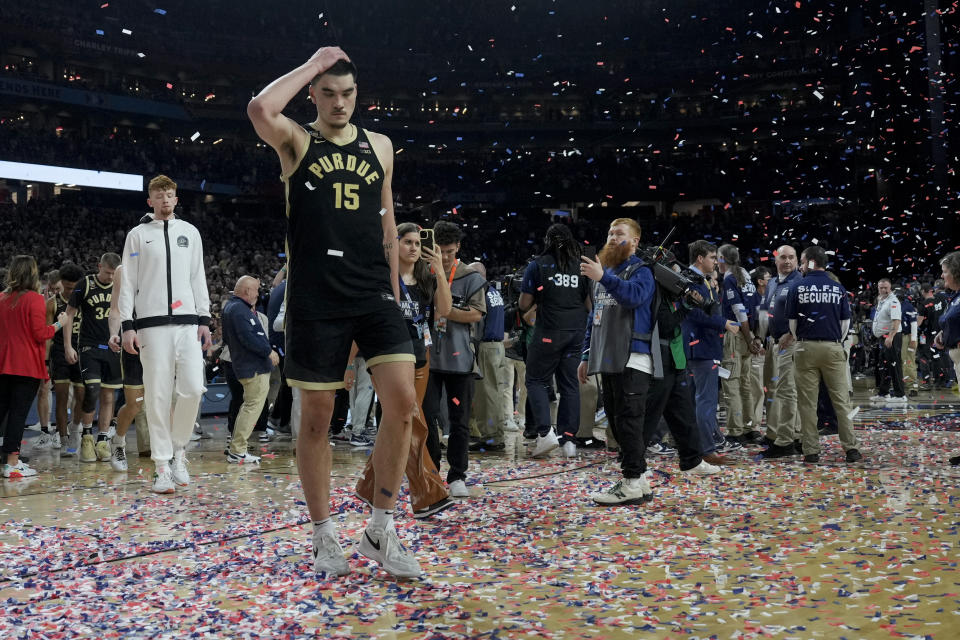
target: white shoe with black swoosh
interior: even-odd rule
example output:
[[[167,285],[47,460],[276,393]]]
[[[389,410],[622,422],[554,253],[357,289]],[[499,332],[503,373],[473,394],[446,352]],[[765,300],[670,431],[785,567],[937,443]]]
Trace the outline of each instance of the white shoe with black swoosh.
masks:
[[[313,535],[312,548],[312,554],[314,562],[314,571],[318,573],[325,573],[328,577],[337,576],[346,576],[350,571],[343,550],[335,536],[317,532]]]
[[[379,563],[385,571],[398,578],[412,578],[419,577],[422,573],[421,567],[413,554],[404,547],[398,539],[394,525],[392,524],[384,530],[379,532],[368,527],[364,532],[358,546],[359,553],[366,557]]]

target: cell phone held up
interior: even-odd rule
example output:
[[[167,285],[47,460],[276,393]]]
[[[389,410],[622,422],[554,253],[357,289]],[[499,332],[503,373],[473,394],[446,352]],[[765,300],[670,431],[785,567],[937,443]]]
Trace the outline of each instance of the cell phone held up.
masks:
[[[434,230],[430,228],[424,228],[419,231],[421,243],[421,246],[431,249],[435,248]]]

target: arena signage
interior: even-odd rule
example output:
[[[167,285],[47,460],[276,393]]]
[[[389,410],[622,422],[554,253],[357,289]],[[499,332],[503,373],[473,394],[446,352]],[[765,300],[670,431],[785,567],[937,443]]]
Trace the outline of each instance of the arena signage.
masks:
[[[26,181],[57,184],[67,184],[92,187],[142,192],[144,183],[142,175],[98,171],[75,168],[4,161],[0,161],[0,178],[14,179]]]

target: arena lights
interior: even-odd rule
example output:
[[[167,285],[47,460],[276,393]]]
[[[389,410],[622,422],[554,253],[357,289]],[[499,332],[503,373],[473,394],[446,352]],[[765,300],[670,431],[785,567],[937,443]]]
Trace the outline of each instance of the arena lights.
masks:
[[[0,161],[0,178],[14,179],[55,184],[59,183],[64,184],[142,192],[144,187],[142,175],[89,170],[84,169],[4,161]]]

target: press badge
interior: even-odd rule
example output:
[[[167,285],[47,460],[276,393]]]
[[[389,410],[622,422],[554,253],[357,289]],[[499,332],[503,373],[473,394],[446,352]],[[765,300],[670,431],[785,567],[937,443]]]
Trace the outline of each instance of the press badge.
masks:
[[[599,302],[594,306],[593,317],[593,326],[599,326],[601,325],[603,310],[604,305]]]
[[[423,335],[424,343],[426,347],[430,347],[432,344],[432,339],[429,327],[427,323],[425,323],[421,326],[423,327],[422,331]]]

